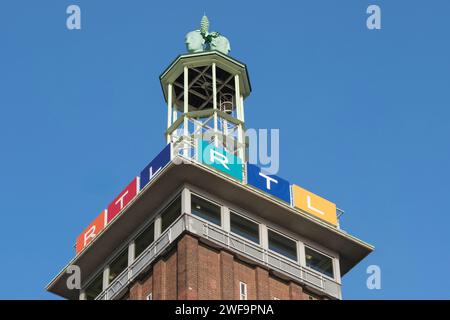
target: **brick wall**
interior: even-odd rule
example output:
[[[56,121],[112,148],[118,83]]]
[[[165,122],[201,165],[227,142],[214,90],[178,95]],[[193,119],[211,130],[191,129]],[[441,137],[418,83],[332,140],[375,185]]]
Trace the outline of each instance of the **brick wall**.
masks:
[[[321,297],[304,292],[303,288],[298,283],[281,279],[265,268],[245,262],[229,251],[216,249],[200,242],[193,235],[185,234],[178,241],[173,249],[155,262],[150,269],[131,285],[128,292],[124,295],[123,299],[145,299],[151,293],[154,300],[165,299],[183,299],[188,300],[205,299],[238,300],[240,296],[240,282],[246,283],[248,300],[273,299],[308,299]]]

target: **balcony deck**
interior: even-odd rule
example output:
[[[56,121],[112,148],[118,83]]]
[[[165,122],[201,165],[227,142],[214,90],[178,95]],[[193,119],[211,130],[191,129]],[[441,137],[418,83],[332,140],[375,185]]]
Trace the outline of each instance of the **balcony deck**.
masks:
[[[323,293],[334,299],[341,299],[341,288],[340,284],[324,276],[318,272],[306,268],[288,259],[273,253],[252,242],[227,232],[215,225],[207,222],[189,214],[181,214],[161,236],[157,239],[127,268],[95,299],[100,300],[110,300],[118,298],[127,291],[128,285],[134,281],[142,272],[146,271],[159,256],[163,252],[167,249],[185,232],[189,232],[223,248],[226,248],[233,252],[258,264],[269,267],[270,269],[294,279],[313,290]]]

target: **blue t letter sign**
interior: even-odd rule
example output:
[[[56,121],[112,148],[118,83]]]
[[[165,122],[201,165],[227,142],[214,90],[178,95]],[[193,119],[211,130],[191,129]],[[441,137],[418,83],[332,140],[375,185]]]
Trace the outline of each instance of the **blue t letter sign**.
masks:
[[[257,165],[247,164],[247,174],[248,184],[261,190],[282,200],[290,204],[290,183],[286,180],[275,175],[268,175],[263,172]]]

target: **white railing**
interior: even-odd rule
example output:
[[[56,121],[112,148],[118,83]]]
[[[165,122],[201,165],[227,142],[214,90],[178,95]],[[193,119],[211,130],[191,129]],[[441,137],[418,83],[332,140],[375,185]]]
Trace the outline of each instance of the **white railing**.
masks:
[[[188,231],[192,232],[228,248],[233,251],[237,251],[241,254],[251,259],[255,259],[272,269],[290,276],[304,283],[322,291],[340,300],[341,296],[340,284],[330,278],[324,277],[321,273],[305,268],[298,263],[289,259],[276,254],[248,240],[244,239],[224,230],[219,227],[201,220],[193,216],[188,215],[190,219],[194,219],[198,222],[188,224]],[[204,230],[199,233],[199,229]],[[199,224],[203,225],[200,228]]]
[[[131,265],[115,278],[112,282],[95,300],[109,300],[117,298],[126,291],[130,283],[140,274],[147,269],[164,250],[185,231],[188,231],[226,248],[250,259],[255,260],[262,264],[267,266],[272,269],[289,276],[303,283],[319,290],[337,299],[341,299],[341,291],[340,284],[326,277],[319,273],[301,266],[299,263],[275,254],[248,240],[239,237],[199,218],[189,214],[183,214],[174,221],[169,228],[158,237]]]
[[[131,265],[116,277],[112,282],[95,300],[111,300],[113,299],[125,291],[130,283],[158,257],[160,253],[166,249],[182,232],[186,230],[185,223],[186,217],[185,215],[181,215],[170,225],[168,229],[164,232],[146,249],[136,259]]]

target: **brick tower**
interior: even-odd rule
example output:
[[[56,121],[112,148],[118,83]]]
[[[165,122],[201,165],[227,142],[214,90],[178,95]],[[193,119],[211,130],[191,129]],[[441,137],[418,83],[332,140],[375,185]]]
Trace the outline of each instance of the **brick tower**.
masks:
[[[342,299],[341,277],[373,250],[372,246],[341,230],[339,223],[340,210],[331,202],[276,175],[268,174],[263,169],[248,161],[248,144],[245,137],[244,102],[250,93],[251,89],[246,65],[229,56],[228,51],[217,38],[205,36],[206,40],[198,50],[190,48],[189,53],[178,56],[160,76],[167,108],[166,146],[117,196],[76,239],[76,255],[48,285],[47,290],[67,299],[329,299]],[[81,288],[70,289],[67,284],[73,265],[80,267]],[[190,36],[204,36],[208,31],[203,28]]]

